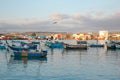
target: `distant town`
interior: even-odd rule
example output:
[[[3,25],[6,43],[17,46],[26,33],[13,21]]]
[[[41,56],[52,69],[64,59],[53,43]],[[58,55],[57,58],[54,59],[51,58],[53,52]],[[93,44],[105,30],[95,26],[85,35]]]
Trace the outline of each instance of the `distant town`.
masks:
[[[17,32],[2,33],[0,35],[0,39],[3,40],[47,40],[53,38],[51,39],[58,40],[74,40],[72,39],[81,40],[120,40],[120,32],[112,32],[104,31],[100,31],[96,33],[94,32],[90,32],[86,33],[82,32],[77,33],[59,32],[21,32],[23,33]]]

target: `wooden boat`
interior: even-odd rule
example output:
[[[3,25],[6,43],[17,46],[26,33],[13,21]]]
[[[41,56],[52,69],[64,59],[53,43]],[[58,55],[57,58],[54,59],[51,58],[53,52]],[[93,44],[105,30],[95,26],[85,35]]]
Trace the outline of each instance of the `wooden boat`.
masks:
[[[65,49],[87,49],[87,41],[77,41],[77,44],[69,44],[63,43]]]
[[[49,47],[50,48],[64,48],[63,44],[61,43],[63,42],[54,41],[56,42],[49,41],[48,43],[47,41],[45,45]]]
[[[68,44],[64,45],[64,48],[67,49],[87,49],[87,46],[85,45],[75,45]]]
[[[45,50],[43,51],[39,51],[41,52],[37,51],[33,52],[29,51],[13,51],[14,54],[10,55],[16,57],[46,57],[47,55],[47,51]]]

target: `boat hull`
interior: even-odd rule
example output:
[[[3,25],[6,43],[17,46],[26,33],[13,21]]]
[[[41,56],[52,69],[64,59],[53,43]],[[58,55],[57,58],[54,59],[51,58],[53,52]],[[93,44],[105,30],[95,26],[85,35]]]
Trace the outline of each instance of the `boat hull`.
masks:
[[[47,57],[13,57],[14,60],[38,60],[43,61],[47,61]],[[12,58],[12,57],[11,56],[11,58]]]
[[[47,51],[37,52],[33,52],[21,51],[14,51],[14,54],[10,56],[19,57],[46,57],[47,55]]]
[[[80,49],[87,50],[87,46],[83,45],[65,45],[64,48],[67,49]]]
[[[46,42],[46,46],[48,46],[50,48],[64,48],[62,43],[60,42],[54,42],[56,43],[50,42]]]
[[[12,46],[8,45],[9,48],[13,50],[20,51],[24,50],[26,48],[22,47]],[[37,46],[29,46],[28,49],[37,49]]]
[[[4,46],[0,46],[0,49],[6,49],[6,47]]]
[[[90,47],[104,47],[104,44],[91,44]]]
[[[116,49],[120,49],[120,44],[116,44]]]

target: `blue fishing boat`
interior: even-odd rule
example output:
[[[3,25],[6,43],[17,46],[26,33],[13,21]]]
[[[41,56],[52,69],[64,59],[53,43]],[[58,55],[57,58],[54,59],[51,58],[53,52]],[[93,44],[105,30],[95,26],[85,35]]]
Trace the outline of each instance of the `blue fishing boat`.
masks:
[[[90,44],[90,47],[104,47],[104,44]]]
[[[24,51],[13,51],[13,53],[15,53],[10,56],[19,57],[46,57],[47,55],[47,51],[46,50],[40,51],[30,52],[32,51],[28,51],[22,50]]]
[[[37,42],[33,41],[32,44],[40,44],[40,42]]]
[[[13,50],[20,51],[25,49],[25,47],[21,46],[12,46],[8,45],[9,48]],[[37,45],[35,46],[29,46],[27,47],[28,51],[30,49],[37,49]]]
[[[46,44],[44,44],[50,48],[64,48],[63,44],[61,43],[63,42],[59,42],[57,41],[53,42],[49,41],[51,42],[46,42]]]
[[[97,42],[91,43],[90,42],[89,47],[104,47],[104,44],[100,42],[98,41],[100,40],[94,40]]]
[[[33,44],[34,43],[29,43],[21,42],[21,46],[23,46],[27,45],[29,49],[37,49],[37,45]]]
[[[12,46],[8,45],[9,48],[16,51],[20,51],[24,50],[24,47],[16,46]]]
[[[0,45],[0,49],[6,49],[5,45]]]
[[[17,61],[22,60],[38,60],[43,61],[47,61],[47,57],[19,57],[21,56],[17,57],[12,57],[12,56],[10,57],[14,59],[12,60],[19,60]]]
[[[12,43],[21,43],[21,41],[17,40],[12,40]]]
[[[0,49],[6,49],[5,44],[4,45],[1,41],[0,43]]]
[[[37,45],[28,45],[28,49],[37,49]]]
[[[77,41],[76,40],[77,44],[87,45],[87,41]]]

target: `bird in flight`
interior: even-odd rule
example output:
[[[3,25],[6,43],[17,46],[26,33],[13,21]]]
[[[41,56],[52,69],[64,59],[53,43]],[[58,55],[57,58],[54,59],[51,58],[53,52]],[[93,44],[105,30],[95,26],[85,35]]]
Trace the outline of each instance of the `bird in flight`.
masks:
[[[57,22],[53,22],[53,24],[57,24]]]

